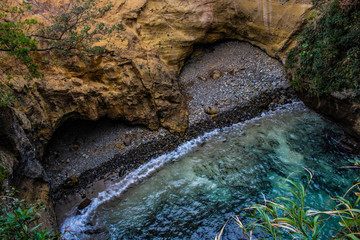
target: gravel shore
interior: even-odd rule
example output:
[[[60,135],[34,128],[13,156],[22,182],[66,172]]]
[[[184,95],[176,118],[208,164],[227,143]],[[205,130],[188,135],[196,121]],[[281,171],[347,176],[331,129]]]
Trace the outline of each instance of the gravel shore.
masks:
[[[274,91],[277,89],[287,89],[289,86],[282,66],[280,62],[270,57],[263,51],[247,43],[235,41],[220,44],[216,46],[210,46],[203,49],[202,54],[188,61],[183,70],[180,76],[180,82],[184,87],[185,93],[189,96],[188,107],[190,112],[189,117],[190,125],[193,125],[208,117],[205,110],[210,108],[215,112],[221,114],[221,113],[250,102],[254,98],[265,92]]]
[[[105,119],[95,122],[74,121],[64,124],[54,135],[53,140],[49,143],[45,162],[45,166],[53,192],[53,197],[57,203],[56,209],[63,211],[65,205],[73,204],[86,198],[90,198],[100,191],[106,188],[106,182],[120,178],[128,172],[154,157],[170,151],[183,142],[193,138],[204,132],[220,127],[226,126],[255,117],[263,112],[294,100],[295,96],[286,79],[282,65],[261,50],[247,43],[232,41],[203,47],[201,54],[190,59],[185,65],[179,78],[183,93],[188,100],[189,118],[189,128],[184,136],[173,135],[164,129],[151,131],[141,126],[129,126],[123,123]]]

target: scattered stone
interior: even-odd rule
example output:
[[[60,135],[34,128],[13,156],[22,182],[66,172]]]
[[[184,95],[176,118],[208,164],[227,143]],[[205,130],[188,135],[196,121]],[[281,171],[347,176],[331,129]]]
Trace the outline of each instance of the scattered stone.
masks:
[[[192,87],[194,84],[194,82],[192,81],[187,84],[188,87]]]
[[[126,175],[126,173],[127,173],[125,169],[121,169],[119,172],[118,176],[120,177],[124,177],[122,176]]]
[[[79,181],[76,175],[73,175],[71,176],[65,180],[64,185],[64,187],[69,188],[71,188],[77,186],[79,183]]]
[[[222,73],[220,71],[216,70],[214,71],[211,73],[210,72],[210,77],[215,80],[221,77],[222,75]]]
[[[91,200],[87,198],[81,202],[78,206],[78,210],[82,210],[84,209],[91,204],[92,200]]]
[[[85,194],[84,189],[81,193],[80,191],[80,195],[82,199],[86,198],[86,192]]]
[[[201,81],[206,82],[208,79],[202,76],[197,77],[201,80]]]
[[[124,145],[127,146],[131,145],[132,141],[132,139],[130,135],[126,135],[124,140],[123,141]]]
[[[229,72],[231,75],[234,75],[239,72],[239,69],[237,68],[234,69]]]
[[[204,112],[209,115],[211,116],[209,117],[216,117],[218,114],[219,110],[215,108],[208,107],[204,109]]]
[[[123,144],[115,144],[115,147],[121,150],[123,150],[125,147],[125,145]]]
[[[208,107],[204,109],[204,112],[209,115],[216,114],[218,113],[218,110],[214,108]]]

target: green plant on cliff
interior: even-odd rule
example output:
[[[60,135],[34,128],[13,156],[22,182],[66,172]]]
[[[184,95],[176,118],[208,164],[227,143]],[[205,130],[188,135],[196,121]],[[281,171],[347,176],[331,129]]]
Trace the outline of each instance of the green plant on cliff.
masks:
[[[307,18],[309,22],[299,37],[297,46],[289,53],[286,65],[286,69],[291,79],[292,85],[298,90],[305,89],[317,95],[321,95],[328,94],[335,91],[347,91],[350,95],[359,99],[360,91],[360,1],[356,0],[335,0],[328,4],[319,4],[329,1],[317,1],[317,16]]]
[[[5,0],[0,0],[0,51],[4,52],[17,58],[26,66],[31,76],[36,77],[40,77],[38,62],[45,62],[39,54],[40,52],[56,54],[56,57],[70,57],[76,55],[83,59],[88,54],[104,53],[107,48],[94,46],[93,43],[99,39],[110,34],[114,31],[124,29],[122,24],[113,25],[109,26],[101,22],[94,22],[111,9],[112,5],[110,4],[102,8],[97,7],[97,0],[79,0],[73,1],[69,10],[57,12],[56,14],[51,14],[48,6],[36,0],[30,0],[24,1],[20,6],[10,6]],[[25,20],[25,16],[33,15],[33,8],[51,16],[44,18],[45,23],[42,23],[30,17]]]
[[[36,225],[35,223],[39,218],[38,212],[43,209],[43,206],[38,202],[31,204],[26,203],[24,200],[20,200],[14,197],[15,192],[14,188],[10,190],[5,190],[3,195],[0,198],[0,239],[7,240],[39,240],[60,239],[60,234],[54,234],[46,230],[40,230],[39,228],[41,224]]]
[[[2,85],[0,81],[0,108],[3,107],[4,107],[11,105],[14,101],[15,103],[15,98],[12,92],[9,88],[4,87],[3,84]]]

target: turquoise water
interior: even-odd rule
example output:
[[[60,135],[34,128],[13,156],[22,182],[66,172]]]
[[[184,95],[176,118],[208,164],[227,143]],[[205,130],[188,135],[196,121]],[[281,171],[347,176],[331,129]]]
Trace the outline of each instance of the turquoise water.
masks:
[[[308,195],[307,204],[315,209],[325,209],[330,196],[342,195],[349,186],[350,188],[355,173],[349,170],[339,170],[338,167],[348,165],[347,159],[354,157],[341,151],[337,145],[343,133],[339,128],[323,120],[320,116],[304,107],[301,103],[295,103],[246,122],[214,131],[182,145],[174,152],[155,159],[116,184],[92,203],[90,207],[81,215],[69,217],[62,227],[70,226],[70,230],[74,231],[73,239],[88,239],[90,235],[85,234],[86,229],[93,228],[88,222],[97,223],[95,228],[100,228],[102,233],[95,238],[108,239],[213,239],[229,219],[251,204],[261,202],[264,197],[271,199],[286,192],[279,187],[278,180],[295,171],[305,172],[303,168],[309,169],[314,176]],[[231,219],[227,225],[222,239],[241,239],[241,232]],[[332,231],[326,231],[330,236]]]

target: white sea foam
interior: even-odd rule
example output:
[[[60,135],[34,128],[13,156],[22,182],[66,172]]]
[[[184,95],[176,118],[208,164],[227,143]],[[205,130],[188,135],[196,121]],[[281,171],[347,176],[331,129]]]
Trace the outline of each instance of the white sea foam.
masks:
[[[120,181],[115,183],[105,191],[99,193],[98,197],[92,199],[92,203],[85,209],[84,209],[80,215],[76,215],[71,213],[68,215],[72,215],[65,220],[61,227],[61,231],[66,239],[85,239],[82,233],[89,229],[88,223],[96,209],[104,203],[108,201],[119,197],[130,187],[137,184],[147,178],[160,169],[167,163],[175,160],[192,151],[198,145],[218,135],[223,131],[231,131],[235,130],[238,131],[247,124],[253,123],[262,118],[272,116],[281,112],[286,112],[297,109],[304,111],[305,108],[303,104],[299,102],[285,105],[277,110],[264,113],[260,116],[247,121],[235,124],[232,126],[221,129],[216,129],[197,138],[182,144],[174,151],[163,155],[153,159],[127,175]],[[82,235],[83,237],[76,237]],[[73,211],[75,214],[75,209]]]
[[[98,197],[92,199],[92,203],[85,209],[83,210],[83,214],[79,215],[74,215],[70,217],[65,220],[61,227],[61,231],[67,239],[78,239],[71,234],[66,232],[78,233],[86,231],[88,228],[87,224],[93,212],[102,204],[112,199],[117,198],[125,191],[130,187],[140,182],[150,176],[155,172],[163,167],[167,163],[176,159],[182,156],[191,151],[195,147],[215,135],[219,134],[219,129],[216,129],[197,138],[182,144],[174,151],[163,155],[151,160],[147,163],[141,166],[127,175],[122,180],[118,182],[113,184],[110,188],[105,191],[101,192]]]

